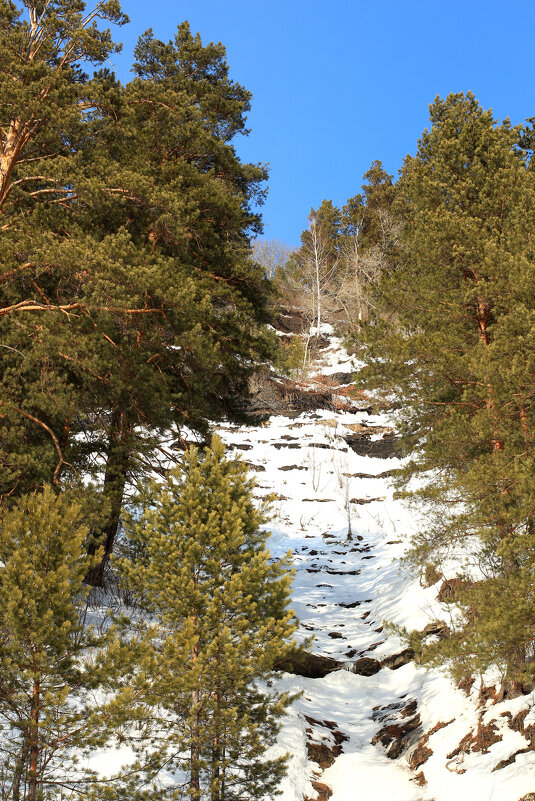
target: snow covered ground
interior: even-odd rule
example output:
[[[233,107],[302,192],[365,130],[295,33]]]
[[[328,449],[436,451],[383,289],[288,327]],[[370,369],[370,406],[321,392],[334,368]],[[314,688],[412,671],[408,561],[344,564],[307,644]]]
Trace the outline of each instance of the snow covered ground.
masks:
[[[497,704],[480,701],[475,684],[469,697],[439,670],[425,670],[411,661],[395,669],[384,666],[371,676],[351,673],[352,663],[366,656],[379,662],[407,647],[395,636],[384,633],[383,620],[421,630],[433,619],[447,619],[448,611],[435,599],[440,583],[426,589],[398,563],[416,523],[405,503],[395,498],[388,473],[399,466],[399,459],[357,454],[345,441],[356,431],[377,426],[376,441],[392,423],[385,415],[372,415],[346,404],[341,412],[322,410],[295,418],[275,417],[259,427],[222,426],[218,431],[227,445],[242,455],[256,475],[258,496],[275,493],[270,544],[274,556],[292,551],[295,570],[293,607],[300,620],[300,636],[315,635],[310,651],[344,662],[347,668],[316,679],[284,674],[280,680],[282,687],[303,692],[284,721],[278,748],[291,754],[288,775],[283,784],[283,801],[310,799],[340,801],[517,801],[535,790],[535,752],[527,750],[505,766],[495,770],[498,764],[530,746],[521,726],[525,710],[531,710],[535,695]],[[329,328],[330,343],[312,373],[327,376],[351,370],[351,360]],[[352,537],[348,539],[348,500],[350,504]]]

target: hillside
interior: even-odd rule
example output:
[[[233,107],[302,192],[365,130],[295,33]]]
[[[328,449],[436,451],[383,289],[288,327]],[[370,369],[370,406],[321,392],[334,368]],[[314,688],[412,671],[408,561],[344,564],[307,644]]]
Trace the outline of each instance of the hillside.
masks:
[[[219,428],[225,443],[243,456],[256,476],[259,495],[276,493],[270,545],[274,556],[292,550],[295,572],[293,607],[300,621],[301,638],[315,637],[308,649],[320,658],[296,669],[307,676],[284,673],[279,681],[286,688],[303,691],[282,729],[279,748],[291,752],[289,771],[283,786],[283,801],[354,801],[469,801],[476,799],[511,801],[535,799],[535,708],[535,694],[496,704],[497,686],[487,675],[484,690],[476,680],[471,687],[457,688],[445,673],[416,666],[403,642],[383,629],[384,620],[418,631],[428,626],[431,637],[441,628],[435,621],[449,621],[453,605],[436,599],[448,595],[447,575],[425,589],[399,561],[418,522],[412,509],[396,498],[389,477],[400,463],[393,451],[395,421],[384,414],[373,414],[366,398],[351,399],[347,386],[333,390],[331,407],[289,416],[274,415],[261,426]],[[317,379],[301,390],[311,392],[336,383],[336,376],[351,370],[350,358],[328,325],[323,332],[328,338],[312,371]],[[347,501],[350,505],[352,536],[348,538]]]

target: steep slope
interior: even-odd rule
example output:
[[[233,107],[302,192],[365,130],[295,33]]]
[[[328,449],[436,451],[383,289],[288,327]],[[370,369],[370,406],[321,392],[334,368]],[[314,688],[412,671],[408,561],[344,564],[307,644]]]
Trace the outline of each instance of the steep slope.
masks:
[[[289,772],[283,787],[283,801],[332,799],[338,801],[468,801],[475,799],[517,801],[535,791],[535,724],[534,695],[494,704],[492,689],[480,694],[475,683],[467,692],[456,687],[443,672],[423,669],[415,664],[401,641],[383,629],[383,620],[420,630],[438,620],[447,620],[450,607],[436,600],[443,579],[426,589],[398,563],[418,522],[404,504],[395,497],[389,477],[400,463],[393,450],[393,423],[384,414],[372,414],[365,399],[352,400],[346,387],[335,390],[333,407],[290,417],[272,416],[267,424],[245,428],[223,427],[219,432],[228,446],[241,453],[257,476],[259,495],[275,493],[271,546],[274,556],[292,550],[295,572],[293,605],[300,622],[300,637],[315,637],[308,650],[333,660],[322,679],[283,673],[280,684],[302,694],[284,723],[278,748],[291,754]],[[328,326],[321,332],[329,338],[316,367],[320,387],[351,369],[350,358]]]

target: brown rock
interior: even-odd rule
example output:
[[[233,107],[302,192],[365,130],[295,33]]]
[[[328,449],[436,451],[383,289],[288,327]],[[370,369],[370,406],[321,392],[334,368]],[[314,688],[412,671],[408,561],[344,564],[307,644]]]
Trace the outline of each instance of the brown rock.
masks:
[[[327,785],[323,783],[316,781],[312,781],[311,783],[313,787],[317,794],[315,801],[327,801],[333,794],[332,789]]]
[[[496,725],[496,721],[492,721],[486,725],[479,725],[470,750],[474,752],[488,753],[489,749],[491,745],[502,740],[503,739],[502,735],[498,733],[498,728]]]
[[[318,764],[321,769],[324,770],[334,764],[335,756],[331,748],[324,743],[307,742],[308,759]]]
[[[391,723],[383,727],[371,740],[372,745],[381,744],[388,748],[386,756],[393,759],[399,757],[408,745],[408,736],[420,726],[421,720],[418,714],[415,717],[409,720],[397,723]]]
[[[440,588],[436,599],[441,602],[453,602],[458,600],[460,594],[471,586],[471,582],[460,578],[453,578],[444,580]]]
[[[415,653],[413,649],[408,648],[385,658],[381,662],[381,667],[386,667],[393,670],[397,669],[407,664],[414,659]]]
[[[427,781],[423,772],[424,771],[420,771],[417,775],[412,778],[411,781],[413,781],[420,786],[425,786],[427,783]]]
[[[367,657],[363,657],[353,662],[352,672],[358,675],[369,676],[367,677],[377,674],[381,669],[381,663],[377,660]]]
[[[430,748],[423,744],[419,744],[411,755],[409,764],[411,769],[415,770],[425,763],[433,753],[433,752]]]
[[[515,762],[517,756],[524,753],[527,753],[533,749],[529,747],[523,749],[519,749],[506,759],[502,760],[493,768],[492,772],[500,770]]]
[[[279,670],[309,678],[322,678],[335,671],[343,668],[343,663],[332,658],[316,654],[312,654],[305,651],[296,651],[284,659],[279,660],[274,666],[274,670]]]
[[[435,620],[427,625],[423,630],[423,635],[426,636],[435,635],[440,638],[444,638],[448,636],[450,631],[449,628],[445,622],[440,620]]]

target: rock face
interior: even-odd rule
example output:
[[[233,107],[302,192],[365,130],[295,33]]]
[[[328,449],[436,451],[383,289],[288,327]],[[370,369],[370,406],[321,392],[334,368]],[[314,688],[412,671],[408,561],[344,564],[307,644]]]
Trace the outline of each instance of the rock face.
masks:
[[[308,678],[322,678],[335,671],[343,668],[344,664],[332,658],[310,653],[303,651],[297,651],[289,657],[276,663],[275,670],[279,670]]]
[[[397,448],[399,439],[392,430],[378,427],[366,427],[362,426],[360,430],[353,433],[345,437],[345,441],[352,450],[359,455],[380,458],[389,458],[397,455]],[[381,438],[371,439],[378,434]]]
[[[381,663],[375,659],[366,657],[362,657],[354,662],[352,666],[352,672],[358,675],[369,676],[375,675],[377,673],[381,670]]]
[[[415,654],[414,650],[410,648],[406,648],[400,652],[384,658],[381,662],[381,667],[386,667],[390,669],[395,670],[407,664],[414,659]]]
[[[451,578],[443,581],[440,588],[436,599],[441,602],[453,602],[459,599],[459,594],[468,589],[472,585],[469,581],[458,578]]]
[[[234,410],[249,417],[262,417],[274,414],[295,417],[304,412],[320,409],[336,410],[336,405],[332,389],[328,387],[315,385],[311,386],[299,383],[285,377],[280,377],[272,373],[266,368],[255,373],[249,380],[249,397],[233,399],[231,403]]]

